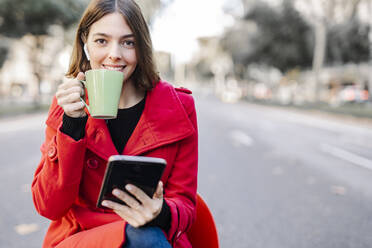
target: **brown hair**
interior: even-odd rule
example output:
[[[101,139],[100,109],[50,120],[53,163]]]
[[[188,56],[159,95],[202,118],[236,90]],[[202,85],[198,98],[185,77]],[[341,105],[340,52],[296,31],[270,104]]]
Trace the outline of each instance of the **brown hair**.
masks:
[[[151,90],[160,79],[159,75],[156,71],[153,55],[152,43],[149,30],[140,8],[133,0],[92,0],[85,11],[80,21],[76,35],[69,67],[66,77],[76,77],[79,72],[84,72],[91,69],[90,64],[83,52],[83,48],[84,44],[87,40],[91,25],[106,15],[117,12],[122,15],[133,32],[136,43],[135,49],[137,58],[139,58],[136,68],[131,77],[136,87],[146,90]]]

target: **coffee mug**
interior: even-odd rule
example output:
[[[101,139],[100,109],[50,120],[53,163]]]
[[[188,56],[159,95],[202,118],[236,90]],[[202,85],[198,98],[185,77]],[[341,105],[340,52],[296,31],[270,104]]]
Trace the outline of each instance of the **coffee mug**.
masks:
[[[85,72],[86,80],[79,80],[87,89],[87,93],[89,101],[89,106],[81,97],[81,100],[85,105],[88,111],[93,118],[102,119],[115,119],[117,115],[119,102],[123,84],[124,74],[121,72],[104,69],[93,69]]]

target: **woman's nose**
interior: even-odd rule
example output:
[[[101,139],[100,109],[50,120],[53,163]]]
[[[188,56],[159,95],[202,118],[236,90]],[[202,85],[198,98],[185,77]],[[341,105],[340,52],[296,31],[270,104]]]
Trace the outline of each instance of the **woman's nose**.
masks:
[[[120,49],[118,45],[113,44],[110,48],[109,53],[109,58],[114,61],[116,61],[121,59],[121,54]]]

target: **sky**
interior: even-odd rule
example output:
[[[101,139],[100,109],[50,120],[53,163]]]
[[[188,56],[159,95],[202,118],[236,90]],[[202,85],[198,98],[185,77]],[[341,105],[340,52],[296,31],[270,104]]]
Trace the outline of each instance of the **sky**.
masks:
[[[219,35],[223,33],[224,28],[233,24],[233,18],[223,12],[223,7],[225,3],[230,0],[174,0],[162,13],[162,15],[156,18],[152,27],[151,33],[155,51],[163,51],[170,52],[177,63],[183,63],[189,61],[192,57],[192,55],[198,51],[197,38],[202,37]]]

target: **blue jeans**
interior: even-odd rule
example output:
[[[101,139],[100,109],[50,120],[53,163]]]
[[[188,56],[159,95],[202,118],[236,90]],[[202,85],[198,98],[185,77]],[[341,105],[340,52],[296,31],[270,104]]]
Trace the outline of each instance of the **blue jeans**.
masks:
[[[125,232],[126,240],[123,248],[155,248],[153,247],[160,248],[171,248],[171,246],[167,240],[162,230],[158,227],[145,227],[135,228],[128,224],[127,223]]]

